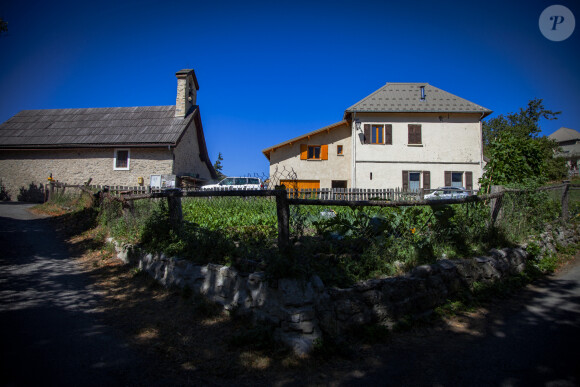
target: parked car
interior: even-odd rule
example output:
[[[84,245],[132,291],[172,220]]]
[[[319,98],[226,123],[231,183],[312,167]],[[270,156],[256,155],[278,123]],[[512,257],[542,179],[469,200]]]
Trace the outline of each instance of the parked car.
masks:
[[[455,187],[447,186],[445,187],[439,187],[434,191],[428,194],[424,195],[424,200],[434,200],[451,199],[455,199],[466,198],[469,194],[464,187]]]
[[[257,190],[266,188],[264,184],[260,178],[252,177],[227,177],[220,181],[219,183],[202,186],[202,190],[208,190],[231,189],[242,189]]]

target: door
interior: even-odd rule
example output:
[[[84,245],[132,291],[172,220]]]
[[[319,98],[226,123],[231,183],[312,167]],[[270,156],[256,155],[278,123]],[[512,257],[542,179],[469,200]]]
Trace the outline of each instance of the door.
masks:
[[[288,191],[290,191],[296,195],[298,195],[301,197],[307,196],[311,196],[316,193],[316,191],[320,189],[320,180],[281,180],[279,185],[284,185]]]

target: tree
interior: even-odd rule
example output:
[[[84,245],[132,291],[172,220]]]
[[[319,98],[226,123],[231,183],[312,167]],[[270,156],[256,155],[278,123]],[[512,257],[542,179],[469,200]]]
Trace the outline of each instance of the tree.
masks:
[[[565,163],[563,159],[554,157],[554,151],[559,148],[556,142],[544,136],[537,136],[541,131],[539,123],[541,118],[550,120],[555,119],[562,112],[555,112],[545,109],[542,99],[535,99],[530,101],[525,109],[521,107],[519,113],[510,113],[505,116],[501,115],[483,123],[483,131],[484,153],[489,159],[480,183],[484,191],[491,185],[501,185],[512,184],[534,186],[551,179],[560,178],[565,171]]]
[[[0,34],[8,31],[8,23],[1,18],[0,19]]]
[[[222,172],[223,168],[223,167],[222,163],[223,159],[221,152],[219,152],[218,157],[216,161],[213,166],[216,173],[218,177],[218,180],[221,180],[226,177]]]

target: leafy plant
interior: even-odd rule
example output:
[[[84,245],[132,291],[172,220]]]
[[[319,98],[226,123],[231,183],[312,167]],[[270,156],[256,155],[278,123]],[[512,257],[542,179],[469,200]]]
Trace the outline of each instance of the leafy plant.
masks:
[[[11,199],[10,194],[3,183],[1,179],[0,180],[0,201],[8,201]]]

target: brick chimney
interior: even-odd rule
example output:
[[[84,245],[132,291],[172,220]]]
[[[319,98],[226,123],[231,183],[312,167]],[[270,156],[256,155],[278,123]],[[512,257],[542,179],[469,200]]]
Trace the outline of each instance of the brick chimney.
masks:
[[[177,81],[177,93],[176,102],[175,117],[184,117],[192,106],[196,105],[197,90],[199,90],[199,86],[193,69],[183,69],[176,73]]]

